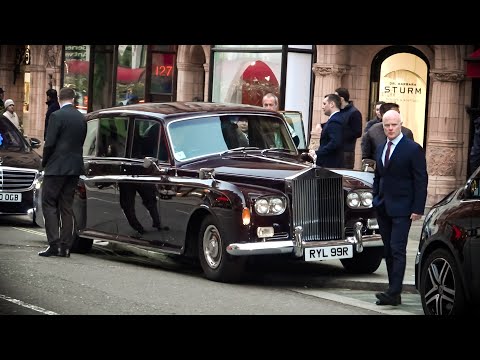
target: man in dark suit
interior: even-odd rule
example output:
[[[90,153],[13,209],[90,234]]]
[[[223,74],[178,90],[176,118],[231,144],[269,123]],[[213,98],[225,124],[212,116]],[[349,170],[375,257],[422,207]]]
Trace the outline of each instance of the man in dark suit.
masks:
[[[344,88],[336,88],[335,93],[341,98],[340,112],[343,118],[344,124],[343,137],[344,147],[343,145],[344,157],[344,167],[350,169],[354,169],[355,157],[355,151],[356,141],[362,134],[362,115],[358,109],[353,105],[353,101],[350,101],[350,97],[348,89]]]
[[[83,151],[83,145],[86,135],[86,122],[83,114],[74,107],[75,91],[70,88],[62,88],[59,93],[60,110],[53,112],[50,116],[43,153],[42,165],[44,169],[44,178],[42,188],[42,203],[47,239],[50,247],[38,254],[41,256],[56,256],[69,257],[73,239],[72,235],[73,227],[73,212],[72,208],[76,186],[80,175],[84,174]]]
[[[385,247],[385,258],[389,282],[388,288],[385,292],[377,293],[377,305],[396,305],[401,304],[401,294],[406,262],[406,250],[411,221],[420,220],[424,212],[427,193],[428,175],[427,175],[425,154],[421,146],[404,135],[401,131],[402,124],[400,114],[394,110],[388,110],[383,117],[383,125],[387,139],[385,144],[380,145],[377,149],[375,159],[377,163],[373,187],[373,205],[376,210],[380,233]]]
[[[325,115],[330,117],[324,125],[323,124],[320,140],[320,144],[319,149],[313,155],[314,158],[316,154],[316,164],[323,167],[338,168],[344,168],[344,148],[343,133],[344,129],[343,122],[343,118],[340,113],[340,107],[341,101],[339,96],[335,94],[329,94],[324,97],[322,104],[322,109]]]

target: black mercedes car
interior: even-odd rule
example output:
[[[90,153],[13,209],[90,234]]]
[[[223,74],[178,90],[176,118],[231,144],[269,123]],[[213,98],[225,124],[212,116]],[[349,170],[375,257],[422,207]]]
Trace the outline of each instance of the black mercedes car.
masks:
[[[40,147],[40,140],[33,138],[27,140],[9,119],[2,115],[0,117],[0,216],[13,215],[18,217],[35,223],[36,217],[37,200],[36,191],[37,180],[41,169],[41,157],[32,149]]]
[[[463,186],[452,192],[437,204],[433,206],[425,217],[415,263],[415,281],[416,287],[420,294],[424,313],[428,315],[454,315],[474,312],[479,313],[480,303],[480,168],[478,168]]]
[[[373,173],[338,169],[327,169],[315,166],[307,153],[299,151],[295,146],[284,116],[279,113],[250,105],[184,102],[136,104],[100,110],[86,114],[87,134],[84,146],[85,176],[81,176],[74,203],[76,238],[72,252],[90,251],[94,238],[153,251],[198,259],[206,277],[214,281],[229,282],[241,280],[247,259],[261,254],[282,255],[303,261],[340,260],[347,271],[358,273],[373,273],[379,266],[384,252],[372,204]]]

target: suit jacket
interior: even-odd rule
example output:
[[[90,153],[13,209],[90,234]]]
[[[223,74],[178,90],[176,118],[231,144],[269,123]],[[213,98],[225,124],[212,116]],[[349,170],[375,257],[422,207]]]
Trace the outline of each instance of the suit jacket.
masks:
[[[386,141],[386,137],[383,126],[383,122],[379,122],[379,123],[372,125],[368,131],[363,135],[361,142],[362,155],[362,159],[368,158],[369,159],[374,159],[376,150],[378,146],[382,144],[384,145]],[[408,137],[412,140],[414,140],[414,136],[412,131],[408,128],[403,126],[401,130],[404,135]]]
[[[374,180],[373,189],[373,206],[376,208],[383,206],[388,216],[409,216],[413,213],[419,214],[423,214],[426,202],[428,179],[425,154],[422,147],[417,143],[405,136],[397,144],[392,154],[386,167],[384,167],[382,159],[382,153],[386,142],[381,145],[377,148],[375,159],[377,163]]]
[[[79,175],[84,174],[83,151],[83,145],[86,135],[87,126],[84,115],[73,106],[69,104],[54,112],[50,116],[46,139],[44,146],[42,164],[44,168],[45,175]]]
[[[323,125],[320,140],[320,144],[319,148],[316,152],[317,156],[316,164],[323,167],[340,168],[344,168],[344,153],[343,129],[344,131],[343,116],[338,112],[331,116],[327,122]]]

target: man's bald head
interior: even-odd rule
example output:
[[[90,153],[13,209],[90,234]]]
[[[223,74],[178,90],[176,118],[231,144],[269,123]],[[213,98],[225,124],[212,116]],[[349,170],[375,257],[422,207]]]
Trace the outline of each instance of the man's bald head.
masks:
[[[401,126],[402,122],[400,113],[395,110],[388,110],[383,116],[382,121],[385,134],[389,140],[395,139],[401,132]]]

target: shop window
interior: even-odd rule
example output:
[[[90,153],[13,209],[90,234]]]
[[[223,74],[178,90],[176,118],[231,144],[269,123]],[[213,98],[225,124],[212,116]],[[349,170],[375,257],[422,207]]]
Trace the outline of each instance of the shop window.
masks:
[[[88,100],[89,70],[90,64],[89,60],[90,56],[90,45],[65,45],[64,50],[64,71],[63,86],[75,89],[76,95],[76,106],[81,112],[86,113],[88,108]]]
[[[151,76],[150,93],[157,95],[166,95],[171,96],[173,92],[173,82],[175,71],[175,54],[171,53],[152,53],[152,61]]]
[[[117,57],[118,61],[116,79],[116,105],[125,105],[137,103],[145,101],[145,82],[146,60],[146,45],[119,45],[117,51]]]

